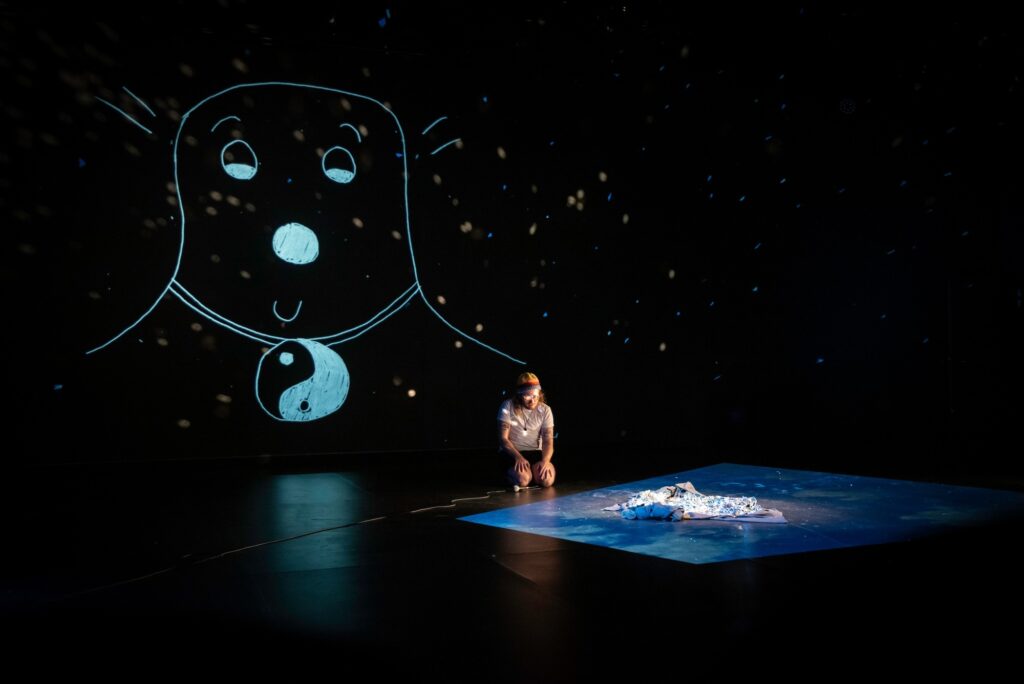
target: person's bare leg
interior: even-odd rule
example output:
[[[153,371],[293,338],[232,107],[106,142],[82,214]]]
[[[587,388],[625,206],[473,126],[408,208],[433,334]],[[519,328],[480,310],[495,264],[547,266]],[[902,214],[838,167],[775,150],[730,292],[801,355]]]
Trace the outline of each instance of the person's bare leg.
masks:
[[[542,462],[537,462],[532,465],[532,471],[533,479],[536,483],[545,488],[550,487],[554,484],[555,478],[555,466],[550,462],[547,467],[548,472],[545,478],[540,478],[540,470],[542,466]]]

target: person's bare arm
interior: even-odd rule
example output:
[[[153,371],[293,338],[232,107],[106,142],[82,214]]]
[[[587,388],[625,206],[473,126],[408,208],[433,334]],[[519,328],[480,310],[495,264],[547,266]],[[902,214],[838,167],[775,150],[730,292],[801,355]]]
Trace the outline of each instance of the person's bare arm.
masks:
[[[541,433],[541,440],[542,462],[547,463],[551,461],[553,456],[554,448],[553,440],[554,428],[544,428]]]
[[[498,425],[499,441],[499,449],[513,458],[521,456],[509,439],[509,434],[512,426],[507,422],[499,421]]]
[[[554,428],[544,428],[541,433],[541,450],[542,454],[540,463],[539,478],[544,479],[549,471],[554,449],[553,440]]]
[[[530,473],[530,465],[528,460],[522,456],[509,439],[509,433],[512,426],[508,423],[499,421],[499,449],[510,456],[514,462],[513,467],[517,472]]]

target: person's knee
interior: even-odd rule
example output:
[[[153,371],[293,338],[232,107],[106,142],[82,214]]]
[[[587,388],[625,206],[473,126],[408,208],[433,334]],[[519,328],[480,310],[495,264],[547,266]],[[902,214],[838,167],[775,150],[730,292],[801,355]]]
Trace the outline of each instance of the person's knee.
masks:
[[[534,465],[532,469],[533,473],[534,479],[539,485],[546,488],[550,487],[554,484],[555,476],[555,471],[554,466],[549,464],[548,469],[548,474],[544,477],[540,477],[541,464],[539,463]]]

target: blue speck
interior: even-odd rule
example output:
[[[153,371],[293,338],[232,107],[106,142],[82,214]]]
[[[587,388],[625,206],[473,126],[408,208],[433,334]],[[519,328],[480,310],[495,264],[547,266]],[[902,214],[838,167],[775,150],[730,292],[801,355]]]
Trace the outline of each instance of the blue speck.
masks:
[[[779,80],[784,80],[785,76],[785,74],[784,73],[780,73],[778,79]]]
[[[286,183],[290,185],[293,181],[293,179],[289,177],[289,178],[286,179]]]
[[[613,196],[611,192],[609,192],[606,199],[609,203],[611,201]]]
[[[721,374],[719,374],[713,377],[713,381],[718,381],[722,378]]]
[[[922,341],[922,344],[928,344],[930,339],[929,337],[925,337]]]
[[[79,157],[78,162],[78,168],[83,168],[86,164],[85,160]]]
[[[891,255],[895,254],[896,250],[894,249],[890,249],[886,254],[891,256]]]
[[[962,238],[963,237],[966,237],[969,233],[969,231],[965,230],[961,233]]]
[[[637,298],[634,303],[637,304],[639,304],[639,298]]]
[[[549,146],[553,146],[555,145],[555,141],[554,140],[550,140],[552,141],[549,141]]]
[[[396,158],[402,158],[403,156],[403,154],[399,152],[395,154]]]
[[[802,207],[801,203],[797,203],[795,206],[796,209],[800,209]]]
[[[786,109],[787,105],[786,103],[782,103],[780,106],[780,110],[783,111]]]
[[[908,182],[907,180],[902,180],[898,186],[902,188],[907,186]]]
[[[880,317],[881,320],[885,320],[887,318],[887,314],[885,314],[883,313]]]
[[[681,312],[682,311],[678,310],[675,312],[675,316],[677,317],[681,317]]]
[[[659,72],[663,72],[665,69],[666,68],[665,65],[661,65],[659,68]]]
[[[745,201],[746,200],[746,196],[745,195],[741,195],[738,201],[741,203]]]
[[[817,365],[821,365],[823,364],[825,360],[824,357],[817,357],[816,361]]]
[[[607,331],[607,336],[611,336],[612,335],[612,331],[610,330]]]
[[[385,16],[389,19],[391,18],[391,14],[390,9],[386,9],[385,12]]]
[[[756,251],[757,250],[759,250],[763,243],[759,242],[757,243],[756,243],[753,249]]]
[[[781,186],[781,184],[785,184],[787,180],[784,176],[783,179],[782,177],[779,182]]]
[[[921,144],[923,145],[921,146],[926,146],[929,144],[929,140],[928,139],[924,139]]]
[[[54,384],[53,389],[55,390],[53,391],[58,391],[62,390],[63,386],[62,384]]]
[[[382,28],[386,26],[387,21],[387,17],[385,16],[378,20],[378,26]]]
[[[764,137],[765,142],[771,141],[773,138],[773,136],[772,135],[768,135]]]
[[[707,182],[711,182],[712,180],[712,175],[708,175],[706,179]]]
[[[623,342],[623,344],[628,344],[631,338],[627,337],[626,337]]]
[[[292,353],[288,352],[282,352],[279,357],[279,361],[282,365],[287,366],[291,365],[294,361],[294,357]]]
[[[507,184],[502,184],[501,188],[504,193],[505,190],[506,192],[508,187]]]
[[[757,293],[759,291],[759,287],[758,286],[754,286],[752,290],[753,293]]]
[[[544,311],[542,317],[544,318],[548,318],[549,315],[547,311]]]
[[[491,239],[493,236],[493,232],[489,232],[487,235],[487,239]]]
[[[594,251],[599,251],[599,245],[594,245],[593,247]]]
[[[948,171],[944,173],[944,177],[950,177],[953,175],[952,172]]]
[[[488,96],[483,96],[482,99],[483,103],[488,103]]]
[[[846,189],[845,187],[841,187],[837,189],[838,194],[842,194],[845,193]]]
[[[709,308],[713,308],[715,305],[715,300],[711,300],[709,303]]]
[[[714,192],[710,192],[709,195],[709,199],[713,199],[715,195],[715,193]]]

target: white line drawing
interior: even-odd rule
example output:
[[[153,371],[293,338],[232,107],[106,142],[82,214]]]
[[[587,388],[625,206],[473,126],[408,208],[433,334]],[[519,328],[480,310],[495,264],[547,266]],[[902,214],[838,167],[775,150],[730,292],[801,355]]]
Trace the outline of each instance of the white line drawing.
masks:
[[[255,393],[260,406],[272,419],[304,423],[331,415],[345,403],[350,387],[350,371],[334,348],[377,327],[417,298],[443,323],[465,339],[516,363],[525,363],[467,334],[445,319],[427,299],[419,279],[410,220],[406,140],[399,118],[383,103],[370,97],[338,89],[290,82],[261,82],[231,86],[205,98],[182,115],[174,140],[172,159],[180,219],[178,256],[169,282],[143,314],[111,339],[86,353],[92,354],[112,344],[142,322],[168,293],[213,323],[268,347],[255,372]],[[237,199],[230,206],[218,208],[207,200],[213,193]],[[123,110],[100,98],[95,98],[148,133],[152,132]],[[151,114],[152,110],[126,87],[125,91]],[[249,241],[264,241],[266,249],[253,249]],[[423,134],[447,118],[442,116],[427,127]],[[435,154],[459,139],[453,140],[430,153]],[[286,325],[293,334],[281,334]]]

